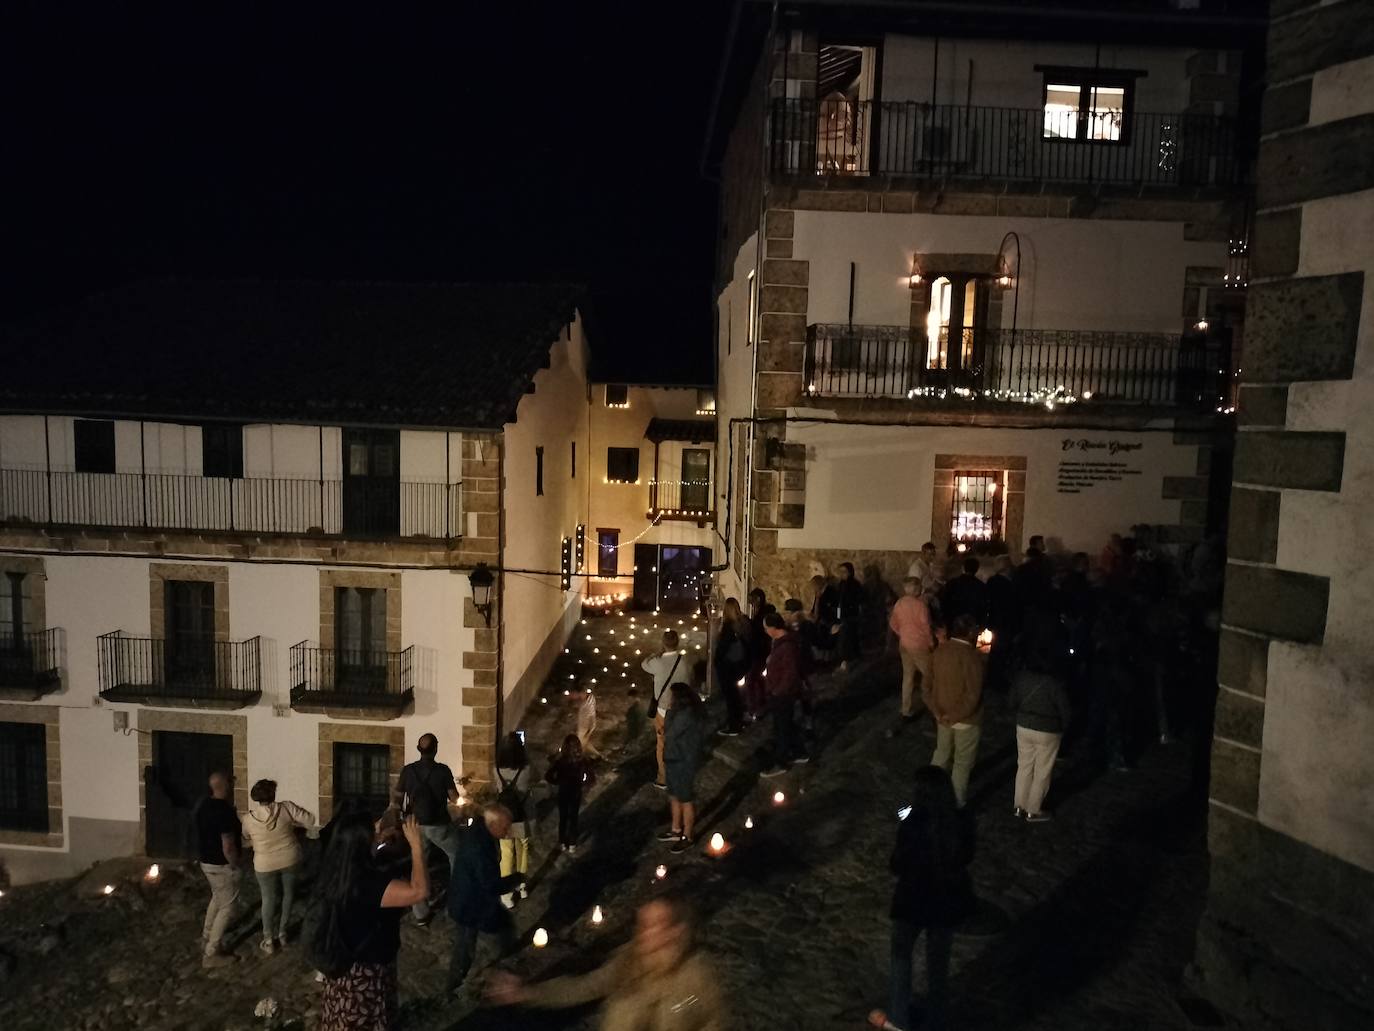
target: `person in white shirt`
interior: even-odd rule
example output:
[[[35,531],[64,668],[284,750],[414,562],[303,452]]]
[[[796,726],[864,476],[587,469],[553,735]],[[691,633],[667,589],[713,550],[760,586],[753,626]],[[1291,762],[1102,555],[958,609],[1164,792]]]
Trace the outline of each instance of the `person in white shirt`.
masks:
[[[907,576],[920,582],[923,594],[938,593],[943,581],[940,564],[937,557],[937,551],[933,542],[927,542],[922,546],[920,555],[909,566]]]
[[[677,632],[670,629],[663,632],[662,649],[658,654],[645,658],[641,668],[653,676],[652,697],[657,703],[654,719],[656,735],[657,778],[654,786],[666,791],[665,738],[665,711],[669,702],[667,692],[672,683],[679,679],[687,683],[687,671],[683,653],[678,650],[679,640]]]
[[[243,834],[253,851],[254,870],[260,887],[263,930],[262,950],[270,955],[284,945],[293,908],[296,883],[302,852],[296,832],[300,828],[312,837],[319,835],[314,815],[291,801],[276,801],[276,782],[265,779],[255,783],[250,793],[252,804],[241,820]]]

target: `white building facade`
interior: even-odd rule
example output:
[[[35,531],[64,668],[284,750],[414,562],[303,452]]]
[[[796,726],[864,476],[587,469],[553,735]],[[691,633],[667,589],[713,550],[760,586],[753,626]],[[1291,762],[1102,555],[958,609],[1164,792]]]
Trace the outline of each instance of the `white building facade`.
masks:
[[[488,781],[498,734],[514,726],[579,616],[584,580],[561,577],[564,548],[587,522],[586,486],[559,456],[587,446],[587,350],[574,294],[564,288],[498,288],[490,297],[461,287],[340,286],[311,303],[349,306],[359,355],[387,355],[372,379],[289,384],[255,399],[242,374],[153,377],[130,391],[96,370],[92,381],[109,384],[103,395],[67,380],[57,354],[87,355],[81,322],[145,340],[147,355],[123,352],[125,361],[154,363],[187,343],[157,317],[121,333],[109,303],[70,323],[46,322],[8,340],[25,348],[49,338],[52,351],[22,362],[0,399],[0,856],[16,881],[70,874],[105,856],[181,854],[190,806],[203,794],[206,774],[217,767],[236,774],[238,802],[258,778],[326,820],[345,797],[383,806],[401,766],[423,733],[434,733],[455,772]],[[411,407],[368,402],[386,397],[388,377],[435,382]],[[482,360],[501,367],[511,382],[474,394],[460,370]],[[141,310],[174,309],[186,298],[172,285],[139,295]],[[260,288],[232,288],[221,299],[233,308],[263,300]],[[210,291],[194,298],[205,320],[189,322],[188,334],[217,317]],[[243,342],[250,363],[280,345],[262,338]],[[483,563],[493,575],[489,599],[469,579]],[[273,313],[292,319],[291,302],[274,297]],[[297,337],[302,353],[326,342]]]
[[[895,583],[925,541],[1021,551],[1037,533],[1055,550],[1098,552],[1109,534],[1147,523],[1166,544],[1188,545],[1222,524],[1245,288],[1245,157],[1240,132],[1243,34],[1168,18],[1150,28],[1096,24],[1092,43],[1055,18],[979,27],[976,10],[919,20],[890,5],[782,5],[775,23],[741,35],[727,67],[710,155],[721,167],[724,226],[717,271],[719,451],[716,478],[734,485],[717,527],[729,565],[721,585],[731,595],[761,585],[770,595],[801,596],[807,579],[849,560]]]

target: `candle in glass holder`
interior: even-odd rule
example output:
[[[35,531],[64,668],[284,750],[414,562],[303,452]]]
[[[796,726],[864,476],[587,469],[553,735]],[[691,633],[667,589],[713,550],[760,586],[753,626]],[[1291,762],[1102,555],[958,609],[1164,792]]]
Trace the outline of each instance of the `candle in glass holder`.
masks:
[[[667,866],[660,864],[655,868],[655,878],[659,880],[665,879],[668,873]]]
[[[773,796],[773,805],[782,805],[785,801],[785,794],[781,791],[777,791]]]
[[[596,905],[591,916],[591,922],[593,926],[599,926],[603,924],[604,920],[604,915],[602,909],[599,905]]]
[[[116,888],[111,884],[107,884],[103,887],[102,891],[105,896],[109,896],[113,894]]]
[[[145,881],[152,883],[157,882],[160,876],[160,869],[159,864],[155,863],[148,868],[145,874]]]
[[[532,942],[535,948],[543,948],[547,946],[549,942],[549,935],[546,929],[541,927],[536,929],[533,935]]]

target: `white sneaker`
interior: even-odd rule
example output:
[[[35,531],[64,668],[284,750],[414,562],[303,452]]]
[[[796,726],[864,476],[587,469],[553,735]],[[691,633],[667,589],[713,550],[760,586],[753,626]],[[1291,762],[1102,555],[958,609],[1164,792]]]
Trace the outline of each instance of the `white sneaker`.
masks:
[[[523,885],[519,888],[518,893],[520,899],[524,900],[529,898],[529,889]]]
[[[504,894],[500,897],[501,903],[506,909],[511,910],[515,909],[515,903],[513,894]]]

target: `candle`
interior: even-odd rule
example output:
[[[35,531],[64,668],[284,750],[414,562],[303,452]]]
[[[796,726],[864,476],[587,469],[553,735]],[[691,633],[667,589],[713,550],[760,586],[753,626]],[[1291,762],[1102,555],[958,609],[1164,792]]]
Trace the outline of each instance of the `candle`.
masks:
[[[711,836],[709,843],[709,848],[711,853],[718,856],[724,853],[726,846],[726,842],[721,833],[717,832]]]
[[[747,816],[745,821],[744,826],[746,830],[753,829],[754,823],[751,816]]]
[[[153,863],[148,869],[145,875],[145,880],[149,882],[156,882],[160,876],[160,868],[158,863]]]
[[[655,874],[656,879],[661,880],[666,878],[668,871],[665,865],[660,864],[656,867]]]
[[[102,890],[104,895],[109,896],[113,894],[115,890],[114,886],[111,884],[106,884]]]
[[[591,916],[591,923],[595,926],[600,926],[604,921],[604,915],[602,909],[599,905],[596,905]]]
[[[543,948],[547,946],[549,941],[549,935],[546,929],[540,927],[535,930],[532,941],[535,948]]]
[[[773,801],[774,805],[782,805],[785,801],[785,794],[781,791],[777,791],[773,796]]]

